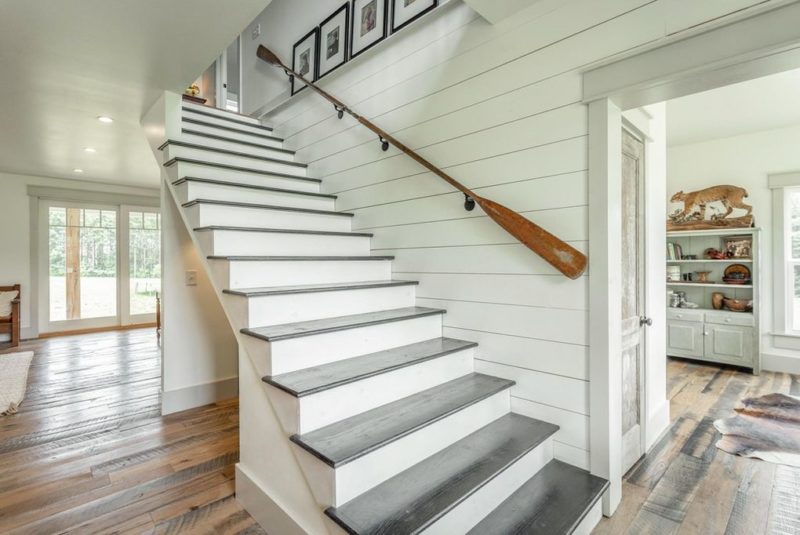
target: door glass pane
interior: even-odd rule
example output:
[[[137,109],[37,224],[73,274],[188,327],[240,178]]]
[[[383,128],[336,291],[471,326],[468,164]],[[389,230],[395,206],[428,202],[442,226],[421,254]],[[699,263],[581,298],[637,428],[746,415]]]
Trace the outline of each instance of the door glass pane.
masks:
[[[130,275],[130,315],[156,313],[156,294],[161,292],[160,265],[160,214],[151,212],[131,212],[129,219],[130,253],[129,257]]]
[[[239,72],[240,68],[239,47],[239,37],[227,48],[226,55],[226,64],[227,80],[224,82],[227,84],[225,109],[235,112],[240,112],[240,104]]]
[[[793,330],[800,331],[800,265],[794,263],[793,268],[793,310]]]
[[[800,191],[792,191],[789,198],[791,234],[791,255],[793,259],[800,260]]]
[[[49,278],[50,294],[49,313],[50,321],[74,320],[116,316],[117,281],[116,276],[116,211],[108,210],[56,207],[50,207],[48,216],[49,226]]]

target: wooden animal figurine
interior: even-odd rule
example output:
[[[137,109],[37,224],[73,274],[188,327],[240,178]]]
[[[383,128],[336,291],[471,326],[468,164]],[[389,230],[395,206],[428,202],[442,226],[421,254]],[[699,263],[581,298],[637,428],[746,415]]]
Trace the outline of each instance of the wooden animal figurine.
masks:
[[[743,209],[747,211],[746,217],[752,213],[752,206],[744,203],[743,199],[748,197],[748,193],[744,188],[728,185],[719,185],[688,193],[680,191],[671,197],[671,202],[684,202],[684,209],[670,217],[674,221],[686,220],[691,214],[695,213],[695,208],[699,208],[700,220],[705,220],[707,204],[717,201],[723,205],[726,211],[721,215],[715,214],[714,219],[723,219],[730,215],[734,208]]]

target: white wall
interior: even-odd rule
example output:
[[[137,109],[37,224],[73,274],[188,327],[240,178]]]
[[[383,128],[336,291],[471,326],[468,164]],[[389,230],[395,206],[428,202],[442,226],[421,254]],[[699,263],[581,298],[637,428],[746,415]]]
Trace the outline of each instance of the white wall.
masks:
[[[38,334],[35,319],[36,305],[32,298],[32,285],[36,282],[31,279],[31,213],[30,198],[27,192],[28,186],[39,186],[131,195],[156,196],[158,192],[150,189],[109,185],[83,181],[0,173],[0,285],[20,283],[22,287],[21,328],[23,337],[34,337]]]
[[[683,24],[673,11],[688,8],[676,0],[542,1],[492,26],[459,1],[450,2],[339,70],[321,85],[484,196],[508,205],[582,250],[587,248],[587,109],[581,102],[581,71],[590,64],[665,38],[665,17],[675,32],[700,22],[694,18]],[[587,467],[589,445],[587,276],[570,282],[492,223],[480,210],[464,212],[462,196],[394,149],[382,153],[373,135],[349,119],[337,120],[331,106],[306,90],[266,116],[302,161],[310,162],[310,175],[324,178],[323,189],[340,196],[336,208],[355,212],[355,229],[375,231],[374,252],[396,255],[396,277],[420,280],[419,305],[446,307],[446,335],[480,341],[478,370],[515,379],[513,409],[561,425],[556,441],[556,457]],[[717,4],[705,20],[727,12],[729,7]],[[309,0],[292,2],[298,14],[312,4]],[[278,26],[285,20],[264,20]]]
[[[762,228],[762,288],[763,302],[761,310],[762,318],[762,355],[766,355],[763,364],[769,370],[773,361],[768,355],[778,354],[800,359],[800,352],[775,349],[772,338],[774,321],[772,301],[773,297],[773,262],[779,252],[773,251],[772,204],[772,194],[767,182],[767,174],[800,170],[800,153],[797,149],[800,143],[800,126],[771,130],[683,145],[668,147],[668,177],[667,200],[678,190],[692,191],[720,184],[729,184],[744,187],[749,193],[746,203],[752,205],[756,226]]]

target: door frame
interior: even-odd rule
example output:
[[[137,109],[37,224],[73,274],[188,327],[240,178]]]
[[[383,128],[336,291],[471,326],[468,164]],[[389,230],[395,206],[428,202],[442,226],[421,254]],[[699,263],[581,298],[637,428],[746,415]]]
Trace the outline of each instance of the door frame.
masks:
[[[590,422],[590,468],[592,473],[608,479],[611,485],[603,498],[603,514],[610,516],[620,503],[622,491],[621,428],[621,365],[619,355],[621,344],[621,284],[618,267],[621,261],[619,201],[621,190],[621,136],[623,111],[800,67],[800,3],[779,3],[745,11],[710,29],[703,28],[693,35],[665,39],[661,45],[593,68],[583,74],[583,102],[588,105],[589,155],[589,251],[590,265],[589,296],[590,404],[592,411]],[[668,402],[654,397],[665,391],[666,376],[646,375],[648,398],[646,450],[669,424]],[[665,294],[655,275],[660,268],[654,261],[660,254],[648,252],[647,296]],[[648,227],[664,226],[665,218],[655,221],[656,210],[648,213]],[[657,303],[650,300],[650,311],[655,320]],[[658,247],[664,255],[661,242],[650,244]],[[666,212],[666,195],[660,200]]]

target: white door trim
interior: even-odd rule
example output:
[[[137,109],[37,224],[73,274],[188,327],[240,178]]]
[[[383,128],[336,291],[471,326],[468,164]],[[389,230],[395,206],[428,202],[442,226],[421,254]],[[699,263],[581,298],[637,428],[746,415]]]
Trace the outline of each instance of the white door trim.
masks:
[[[590,460],[592,473],[609,479],[610,487],[603,500],[603,513],[608,516],[614,512],[620,501],[622,488],[621,451],[621,388],[620,349],[621,345],[620,302],[621,284],[619,273],[621,246],[617,238],[620,234],[620,208],[622,111],[783,71],[800,67],[800,3],[785,4],[681,40],[669,42],[657,48],[584,72],[584,101],[589,107],[589,249],[590,273],[589,288],[590,400],[592,409],[590,425]],[[666,402],[661,408],[649,407],[648,419],[658,413],[664,421]],[[652,296],[654,282],[648,282],[648,296]],[[651,313],[655,314],[657,303],[650,300]],[[654,378],[650,374],[647,387],[650,392]],[[648,444],[654,440],[652,431],[648,433]]]

